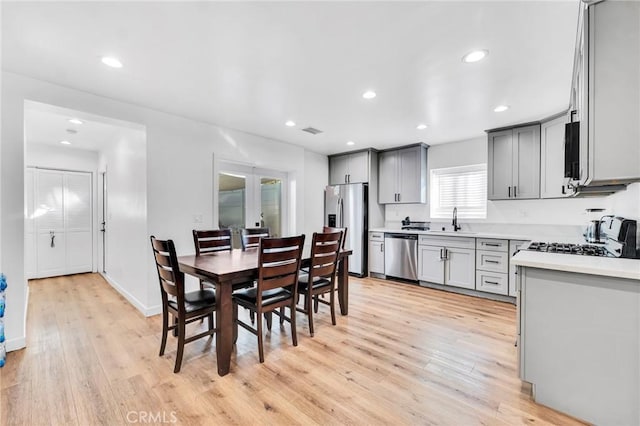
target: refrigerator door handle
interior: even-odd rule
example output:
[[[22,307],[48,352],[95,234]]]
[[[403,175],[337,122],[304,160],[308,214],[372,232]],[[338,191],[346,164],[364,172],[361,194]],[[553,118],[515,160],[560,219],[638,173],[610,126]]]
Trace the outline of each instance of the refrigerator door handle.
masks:
[[[343,223],[344,219],[343,216],[344,212],[343,205],[343,199],[339,197],[338,202],[338,206],[337,219],[338,217],[337,223],[337,227],[343,227]]]

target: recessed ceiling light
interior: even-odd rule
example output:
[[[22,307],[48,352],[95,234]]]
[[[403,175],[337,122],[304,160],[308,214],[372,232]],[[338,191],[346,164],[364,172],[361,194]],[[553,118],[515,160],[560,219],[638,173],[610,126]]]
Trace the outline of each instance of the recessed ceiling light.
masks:
[[[365,99],[372,99],[376,97],[378,95],[373,91],[369,90],[369,91],[364,92],[362,96]]]
[[[462,61],[466,63],[470,63],[477,62],[483,59],[487,56],[489,52],[486,50],[477,50],[469,53],[463,56]]]
[[[346,144],[350,146],[355,145],[355,142],[351,141],[348,141]]]
[[[500,105],[494,108],[494,112],[503,112],[509,109],[509,106],[507,105]]]
[[[423,130],[427,128],[427,125],[425,124],[420,124],[416,126],[416,129],[421,130]]]
[[[73,119],[69,119],[68,122],[73,124],[80,125],[84,122],[76,118],[71,118]]]
[[[108,66],[115,68],[122,68],[122,63],[117,58],[113,57],[105,57],[107,56],[101,58],[102,63]]]
[[[72,143],[66,140],[63,140],[59,142],[64,145],[69,145]]]
[[[288,127],[293,127],[297,124],[294,121],[290,120],[289,120],[285,122],[285,125]]]

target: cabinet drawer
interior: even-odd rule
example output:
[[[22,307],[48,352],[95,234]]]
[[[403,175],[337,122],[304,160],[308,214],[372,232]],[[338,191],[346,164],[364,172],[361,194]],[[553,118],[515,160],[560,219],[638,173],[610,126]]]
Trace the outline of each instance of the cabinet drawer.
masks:
[[[508,258],[508,253],[504,252],[495,252],[483,250],[477,250],[476,253],[476,268],[480,270],[504,273],[506,274],[508,271]]]
[[[488,250],[493,251],[508,252],[508,240],[478,238],[476,241],[476,248],[480,250]]]
[[[380,232],[370,232],[369,235],[369,240],[374,241],[383,241],[384,239],[384,233]]]
[[[466,248],[473,249],[475,245],[474,238],[463,237],[445,236],[441,236],[419,235],[419,245],[441,246],[461,248]]]
[[[507,274],[487,272],[483,271],[476,271],[476,290],[498,294],[507,295],[508,293],[508,279]]]

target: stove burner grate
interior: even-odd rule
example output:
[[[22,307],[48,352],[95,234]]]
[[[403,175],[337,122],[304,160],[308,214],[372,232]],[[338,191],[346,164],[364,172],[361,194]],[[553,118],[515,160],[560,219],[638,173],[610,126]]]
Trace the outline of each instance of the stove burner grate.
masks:
[[[533,251],[553,253],[561,253],[591,256],[608,256],[607,252],[604,247],[596,245],[586,244],[553,243],[539,242],[531,242],[527,249]]]

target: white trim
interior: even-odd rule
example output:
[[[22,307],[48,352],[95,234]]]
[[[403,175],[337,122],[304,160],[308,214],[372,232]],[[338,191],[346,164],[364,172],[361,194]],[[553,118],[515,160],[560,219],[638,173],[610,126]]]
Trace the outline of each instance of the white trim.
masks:
[[[147,317],[159,314],[162,312],[162,306],[158,305],[147,307],[136,298],[127,291],[114,280],[110,278],[108,274],[101,272],[98,273],[119,293],[146,317]]]

